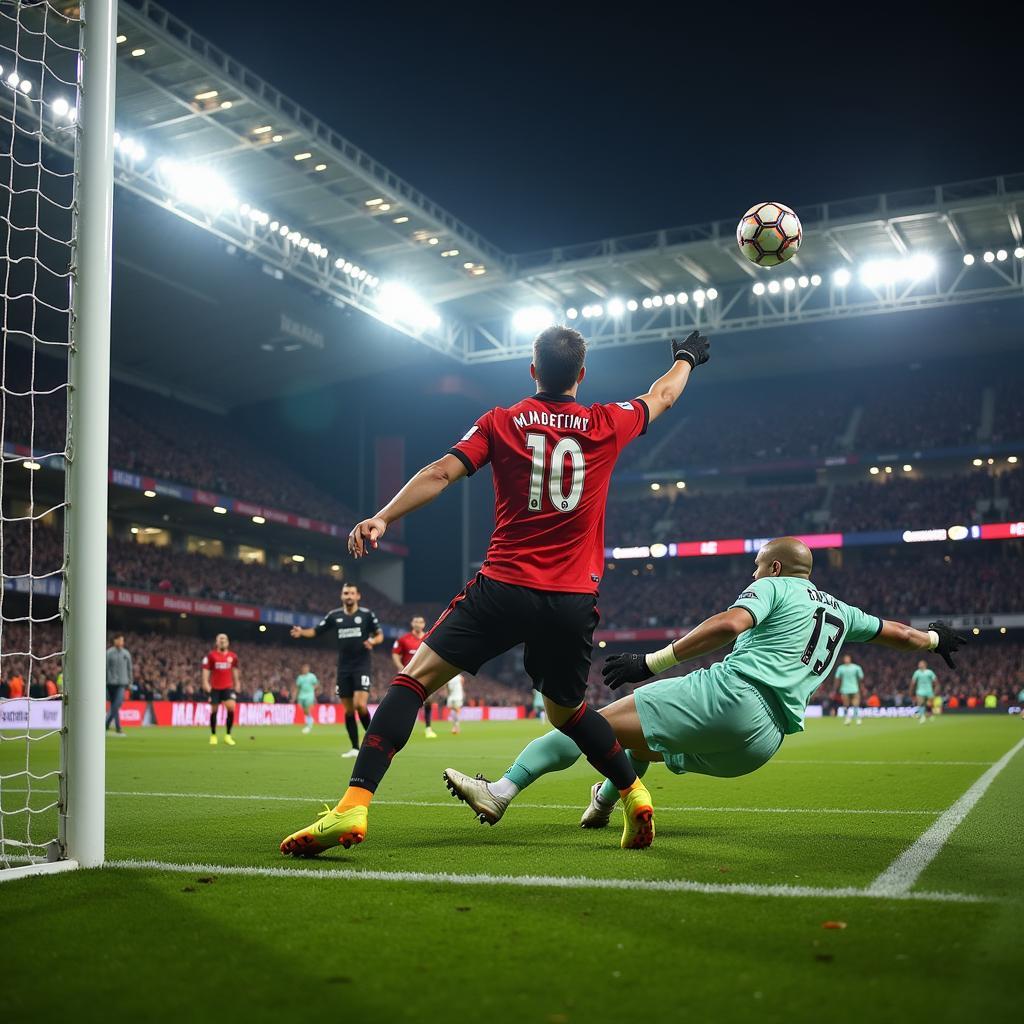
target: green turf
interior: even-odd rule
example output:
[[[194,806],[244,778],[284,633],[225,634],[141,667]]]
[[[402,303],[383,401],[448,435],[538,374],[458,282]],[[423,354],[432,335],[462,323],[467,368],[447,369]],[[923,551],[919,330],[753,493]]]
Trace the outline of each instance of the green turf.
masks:
[[[728,1022],[750,1012],[765,1020],[957,1020],[968,1012],[1008,1020],[1020,999],[1023,751],[1015,757],[925,873],[916,889],[973,894],[980,903],[911,902],[829,896],[796,897],[415,883],[324,878],[319,872],[341,869],[678,880],[723,884],[864,887],[1024,734],[1020,719],[948,717],[920,726],[911,721],[871,721],[859,729],[815,721],[760,772],[739,781],[672,776],[656,765],[646,778],[658,805],[658,840],[650,851],[627,854],[617,849],[617,831],[583,832],[576,827],[592,773],[584,762],[529,789],[496,828],[484,828],[444,790],[439,774],[446,765],[496,776],[543,726],[527,723],[466,725],[462,736],[425,741],[420,731],[396,761],[373,809],[368,840],[359,848],[296,864],[282,859],[275,848],[281,836],[311,819],[319,801],[336,798],[352,763],[338,758],[343,730],[236,729],[239,746],[210,748],[201,730],[138,730],[108,744],[108,858],[293,869],[306,875],[276,878],[114,869],[16,881],[0,886],[0,924],[32,949],[0,988],[0,1021],[74,1010],[79,1019],[269,1019],[297,1013],[337,1018],[564,1022],[711,1015]],[[0,772],[25,761],[22,748],[0,742]],[[33,750],[33,766],[54,755],[45,742]],[[5,810],[23,802],[23,794],[5,791]],[[151,794],[221,794],[234,800]],[[847,923],[842,931],[822,928],[829,919]],[[8,836],[25,816],[5,819]]]

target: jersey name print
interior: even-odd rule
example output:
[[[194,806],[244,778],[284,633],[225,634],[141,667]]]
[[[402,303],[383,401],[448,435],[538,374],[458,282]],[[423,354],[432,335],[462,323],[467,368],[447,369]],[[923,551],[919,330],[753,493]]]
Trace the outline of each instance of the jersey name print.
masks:
[[[612,472],[622,448],[646,431],[649,413],[643,400],[583,406],[570,396],[539,393],[510,407],[492,409],[479,418],[473,428],[450,451],[472,474],[490,462],[495,494],[495,526],[481,573],[498,581],[544,591],[594,594],[603,572],[605,506]]]

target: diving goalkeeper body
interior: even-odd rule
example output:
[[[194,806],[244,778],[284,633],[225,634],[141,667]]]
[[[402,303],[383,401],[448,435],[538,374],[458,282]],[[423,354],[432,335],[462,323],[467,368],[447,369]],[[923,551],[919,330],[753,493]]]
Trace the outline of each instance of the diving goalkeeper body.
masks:
[[[930,623],[928,632],[866,613],[817,588],[811,580],[812,552],[796,537],[780,537],[765,544],[756,556],[753,580],[727,610],[713,616],[661,651],[650,654],[625,654],[610,656],[602,672],[610,688],[645,681],[679,663],[702,656],[735,642],[732,652],[709,668],[657,681],[602,709],[640,777],[652,761],[663,761],[671,772],[735,778],[757,770],[775,755],[787,735],[803,730],[806,706],[812,694],[829,675],[844,642],[871,642],[907,652],[936,651],[953,667],[950,656],[967,640],[941,623]],[[482,822],[496,823],[517,794],[541,775],[570,767],[581,756],[578,748],[556,731],[529,743],[503,778],[493,783],[449,769],[443,773],[448,787],[471,807]],[[595,784],[581,826],[604,827],[619,795],[611,787]]]

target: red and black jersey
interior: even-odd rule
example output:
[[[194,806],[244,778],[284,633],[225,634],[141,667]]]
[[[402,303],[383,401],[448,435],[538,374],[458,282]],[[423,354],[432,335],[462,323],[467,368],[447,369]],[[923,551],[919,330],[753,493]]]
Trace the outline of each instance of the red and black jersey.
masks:
[[[423,636],[417,636],[413,633],[409,632],[397,638],[394,642],[392,650],[394,654],[398,655],[402,662],[403,667],[408,666],[412,658],[422,643],[424,638]]]
[[[644,400],[583,406],[570,396],[538,393],[509,408],[494,408],[483,415],[449,453],[460,459],[470,474],[491,462],[495,495],[495,526],[482,572],[499,581],[546,591],[595,593],[603,573],[605,505],[612,472],[622,448],[647,430],[649,412]]]
[[[202,667],[210,672],[210,685],[212,690],[225,690],[234,688],[233,670],[239,667],[239,657],[232,651],[220,651],[213,649],[203,658]]]

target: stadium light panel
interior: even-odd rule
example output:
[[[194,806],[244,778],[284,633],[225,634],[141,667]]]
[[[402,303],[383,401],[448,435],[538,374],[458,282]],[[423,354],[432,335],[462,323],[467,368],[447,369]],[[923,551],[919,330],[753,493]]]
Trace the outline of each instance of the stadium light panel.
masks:
[[[972,460],[972,466],[979,467],[983,465],[983,460],[980,458],[976,458]]]
[[[338,572],[339,572],[341,568],[340,564],[332,564],[330,568],[331,568],[331,571]]]
[[[608,315],[615,317],[619,317],[623,315],[625,311],[625,303],[620,298],[614,298],[608,301],[607,308]]]
[[[634,312],[639,308],[638,302],[634,299],[630,299],[626,304],[627,311]]]
[[[157,492],[153,490],[148,489],[143,492],[146,498],[154,498],[157,496]]]
[[[675,485],[677,489],[685,489],[686,486],[685,481],[676,481]]]
[[[266,520],[264,516],[258,515],[254,515],[250,518],[252,522],[257,525],[261,525],[265,524]]]
[[[668,294],[664,296],[664,304],[667,306],[674,306],[676,302],[675,294]]]
[[[849,283],[851,279],[851,272],[845,268],[841,268],[833,274],[833,283],[839,287],[846,287]]]
[[[879,467],[873,465],[869,470],[870,475],[878,475],[880,471]]]
[[[1015,464],[1019,461],[1017,456],[1009,456],[1006,461],[1010,464]]]
[[[595,304],[591,306],[591,317],[596,318],[600,317],[604,315],[604,307],[600,304]]]
[[[1005,261],[1008,257],[1008,253],[1005,249],[1001,249],[996,252],[996,260],[1001,262]]]
[[[130,529],[131,535],[136,535],[140,532],[138,527],[134,526],[130,527]]]
[[[541,306],[532,306],[518,309],[512,318],[513,328],[519,333],[536,333],[553,324],[555,319],[553,314],[548,308]]]
[[[314,166],[314,172],[321,172],[327,169],[327,163],[320,163]]]
[[[891,474],[893,470],[891,466],[886,466],[884,470],[886,474]]]
[[[772,280],[768,285],[768,290],[770,294],[777,294],[781,291],[781,286],[777,280]]]
[[[579,314],[576,308],[571,307],[566,310],[566,315],[567,319],[571,320],[575,320]]]
[[[911,472],[913,468],[911,464],[904,464],[902,468],[904,472]]]
[[[648,309],[652,308],[653,304],[653,300],[649,297],[645,297],[642,301],[642,306],[644,309]]]
[[[441,252],[441,258],[448,258],[457,256],[460,254],[460,250],[456,249],[451,249]]]
[[[275,143],[280,143],[283,139],[283,135],[279,134],[272,135],[271,141]]]
[[[262,125],[264,126],[259,126],[253,129],[252,133],[256,135],[260,135],[268,133],[273,130],[271,125]]]
[[[717,299],[719,294],[716,288],[712,287],[707,289],[706,296],[709,301],[713,301]]]
[[[8,85],[12,88],[17,88],[20,82],[20,76],[15,72],[11,72],[6,80]]]
[[[391,210],[391,204],[387,203],[383,203],[378,207],[376,209],[377,212],[387,212]]]
[[[297,162],[301,162],[310,159],[312,156],[312,152],[305,151],[294,155],[293,159]]]
[[[660,483],[654,482],[650,484],[650,489],[653,491],[659,491],[661,486]]]
[[[662,296],[654,296],[651,300],[652,306],[655,308],[660,308],[663,304],[663,300]]]
[[[223,506],[217,505],[212,508],[214,513],[222,515],[227,513],[227,508]]]
[[[983,259],[985,263],[992,263],[995,259],[995,253],[991,251],[986,251],[983,255]]]
[[[788,277],[784,279],[783,286],[786,291],[791,291],[795,290],[796,286],[796,281],[792,277]]]
[[[127,40],[127,36],[123,34],[116,35],[116,44],[124,44]]]
[[[146,54],[146,49],[141,47],[137,47],[131,51],[131,56],[137,58],[142,56]]]
[[[810,283],[809,278],[805,275],[801,275],[797,280],[798,285],[802,290],[808,287]]]
[[[385,282],[377,293],[376,300],[381,314],[386,318],[403,323],[416,329],[437,328],[441,324],[441,319],[437,312],[422,299],[417,293],[407,286],[393,282]]]
[[[198,101],[203,101],[212,99],[218,96],[218,90],[214,89],[212,90],[208,90],[195,95],[194,99]]]
[[[30,93],[32,88],[32,83],[28,79],[24,79],[20,82],[19,87],[20,91],[26,95]]]
[[[409,221],[409,216],[401,216],[394,218],[393,223],[398,224],[403,224]]]
[[[761,296],[765,294],[766,288],[763,282],[756,282],[753,286],[753,294],[757,296]]]
[[[223,101],[220,105],[220,109],[225,110],[231,109],[233,106],[233,101]]]
[[[702,289],[697,289],[693,294],[693,298],[696,304],[703,305],[706,297],[706,292]]]
[[[818,274],[813,274],[810,279],[811,285],[815,287],[820,286],[822,282],[822,277]]]
[[[432,246],[439,244],[439,239],[436,237],[430,237],[428,240],[428,244]]]
[[[264,633],[268,630],[266,625],[261,623],[258,628],[259,632]]]
[[[369,200],[365,201],[366,206],[371,208],[383,204],[385,200],[380,197],[376,197]]]
[[[30,471],[37,471],[42,468],[41,464],[32,460],[26,460],[22,462],[22,466],[26,469]]]
[[[975,259],[974,255],[970,253],[963,254],[963,264],[966,266],[971,266],[975,263]]]
[[[678,304],[685,304],[688,302],[689,298],[688,294],[685,292],[677,293],[676,298]]]
[[[292,562],[301,563],[305,561],[305,556],[300,554],[293,554],[291,557]]]
[[[184,164],[162,157],[157,163],[157,171],[170,191],[179,201],[204,209],[213,211],[237,207],[237,198],[227,183],[220,176],[206,168]]]

